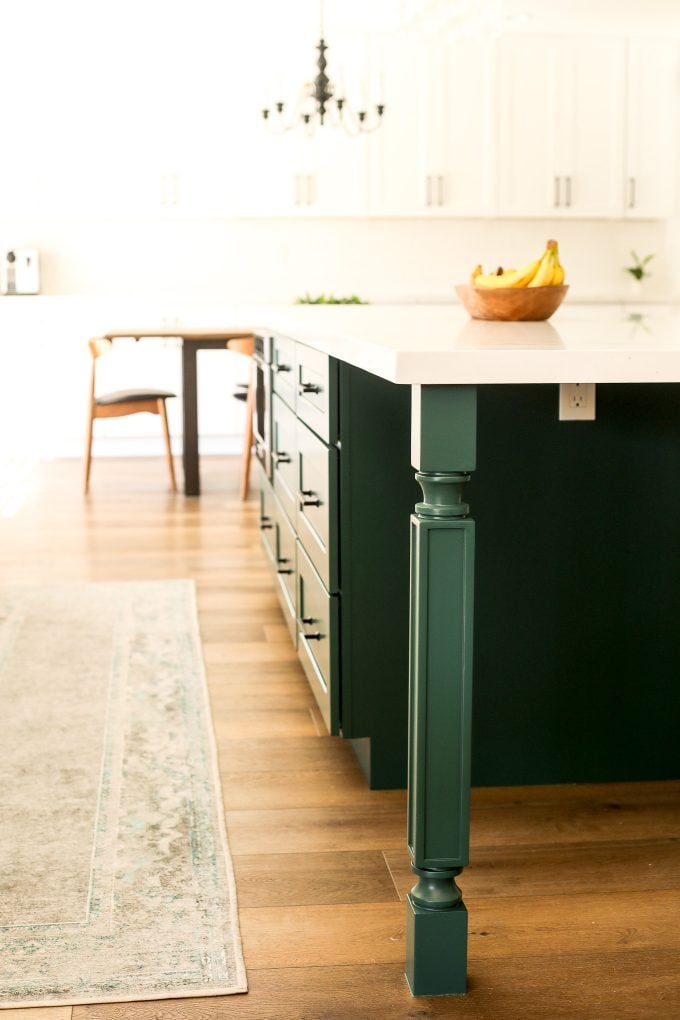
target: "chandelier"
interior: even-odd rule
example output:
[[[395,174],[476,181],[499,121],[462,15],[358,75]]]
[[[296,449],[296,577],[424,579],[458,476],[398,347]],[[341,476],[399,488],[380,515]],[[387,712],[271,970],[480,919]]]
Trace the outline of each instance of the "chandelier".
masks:
[[[320,37],[318,45],[317,73],[313,81],[303,85],[298,101],[290,112],[283,100],[276,101],[273,106],[264,108],[262,114],[265,123],[273,132],[281,134],[301,126],[310,134],[323,125],[342,126],[349,135],[356,135],[374,130],[380,126],[385,109],[382,101],[355,111],[348,102],[343,90],[337,87],[326,73],[327,64],[326,55],[328,48],[324,38],[323,0],[320,0]]]

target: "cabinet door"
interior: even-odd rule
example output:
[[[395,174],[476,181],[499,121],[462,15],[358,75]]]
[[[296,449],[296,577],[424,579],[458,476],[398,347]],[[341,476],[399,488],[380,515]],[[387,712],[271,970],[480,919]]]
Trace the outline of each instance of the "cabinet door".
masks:
[[[383,48],[382,60],[385,88],[385,111],[382,124],[368,139],[369,185],[369,215],[396,217],[422,215],[425,208],[425,169],[420,146],[421,121],[417,81],[422,83],[424,67],[417,64],[422,55],[410,40],[399,37],[388,42]]]
[[[674,214],[676,205],[675,172],[678,149],[678,113],[680,109],[680,73],[679,48],[677,41],[645,39],[628,41],[628,66],[625,203],[625,217],[630,218],[664,218]]]
[[[563,215],[620,217],[622,205],[621,173],[623,161],[623,136],[625,96],[625,44],[623,40],[602,38],[563,39],[558,43],[557,120],[555,139],[555,173],[559,181],[559,210]]]
[[[560,203],[557,191],[555,155],[557,128],[557,87],[556,48],[554,43],[541,37],[510,36],[500,40],[498,56],[498,183],[498,213],[508,216],[545,216],[555,214]]]
[[[443,161],[439,174],[430,185],[430,196],[433,207],[449,215],[464,216],[487,215],[492,209],[491,169],[494,161],[492,128],[494,113],[492,99],[493,65],[494,50],[490,41],[477,35],[449,40],[444,45],[444,77],[445,119],[442,127],[443,149]]]
[[[501,40],[499,57],[498,178],[499,213],[509,216],[619,216],[622,204],[623,118],[625,89],[623,40],[602,38],[553,38],[537,36],[516,37]]]

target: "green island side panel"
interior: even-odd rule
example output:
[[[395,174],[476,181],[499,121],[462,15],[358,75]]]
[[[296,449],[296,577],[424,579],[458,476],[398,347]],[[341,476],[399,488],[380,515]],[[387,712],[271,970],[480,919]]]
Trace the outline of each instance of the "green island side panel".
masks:
[[[474,630],[472,776],[474,786],[680,778],[680,408],[680,387],[666,384],[598,385],[596,422],[559,422],[557,385],[478,387],[477,467],[464,493],[477,533]],[[410,462],[410,392],[341,364],[340,392],[341,438],[342,727],[357,749],[374,787],[405,784],[408,665],[408,600],[409,518],[421,495]]]

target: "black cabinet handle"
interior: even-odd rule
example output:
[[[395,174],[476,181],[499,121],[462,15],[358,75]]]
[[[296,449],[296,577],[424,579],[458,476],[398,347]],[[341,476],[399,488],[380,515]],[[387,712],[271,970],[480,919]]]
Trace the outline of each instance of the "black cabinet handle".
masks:
[[[315,497],[316,494],[311,490],[303,490],[298,493],[299,504],[301,509],[307,506],[321,507],[322,504],[320,498],[306,498],[309,497]]]
[[[291,463],[291,457],[287,453],[283,452],[276,452],[271,455],[273,460],[276,465],[283,464]]]
[[[278,373],[283,373],[291,371],[291,366],[283,364],[278,363],[274,365],[274,370]]]
[[[310,383],[304,383],[304,382],[300,384],[299,390],[301,394],[317,394],[321,393],[321,387],[317,385]]]
[[[313,618],[308,618],[310,617],[306,618],[301,618],[301,622],[306,625],[311,625],[315,623],[317,621]]]
[[[266,517],[262,517],[260,521],[260,530],[268,530],[273,528],[274,524],[272,523],[270,518]]]
[[[322,640],[323,636],[320,632],[310,633],[306,633],[302,630],[300,635],[308,641],[313,640],[318,641]]]

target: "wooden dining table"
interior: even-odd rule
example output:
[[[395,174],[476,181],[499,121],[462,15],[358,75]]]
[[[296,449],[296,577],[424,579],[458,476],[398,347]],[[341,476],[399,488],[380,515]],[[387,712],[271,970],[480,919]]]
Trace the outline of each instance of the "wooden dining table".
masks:
[[[182,353],[183,456],[184,490],[187,496],[196,496],[200,494],[198,434],[197,354],[199,350],[214,349],[225,349],[249,356],[253,354],[254,338],[253,330],[193,328],[174,325],[166,327],[122,328],[109,331],[100,335],[112,341],[119,339],[176,339],[181,341]]]

